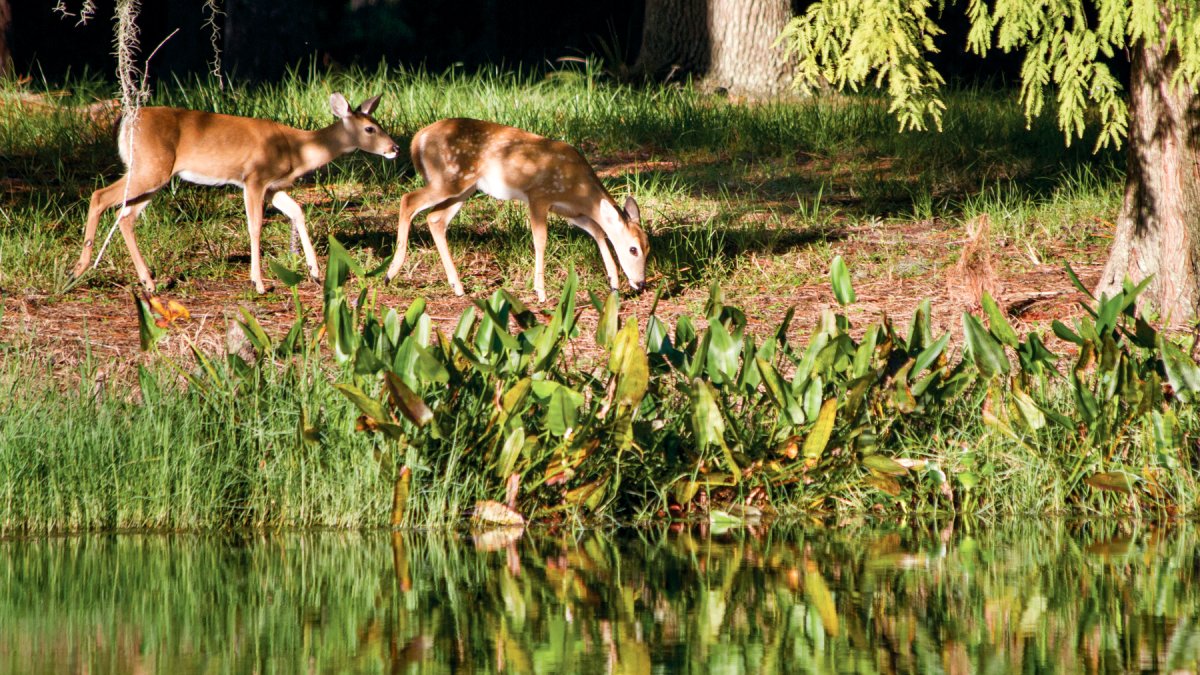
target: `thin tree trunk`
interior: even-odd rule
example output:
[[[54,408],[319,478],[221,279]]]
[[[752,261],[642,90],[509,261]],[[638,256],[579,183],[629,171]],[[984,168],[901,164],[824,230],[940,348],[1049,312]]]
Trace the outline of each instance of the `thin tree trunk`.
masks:
[[[723,89],[732,95],[764,98],[778,96],[789,89],[792,65],[784,56],[783,50],[773,45],[792,15],[790,0],[647,0],[641,50],[632,71],[635,75],[661,81],[679,80],[687,76],[695,77],[703,88],[710,90]]]
[[[8,76],[13,73],[13,64],[8,36],[11,25],[12,15],[9,0],[0,0],[0,78]]]
[[[1170,82],[1179,58],[1169,43],[1142,46],[1134,51],[1130,79],[1130,122],[1126,189],[1108,261],[1097,286],[1097,293],[1115,294],[1126,277],[1136,282],[1155,275],[1144,297],[1165,320],[1178,324],[1200,315],[1200,139],[1200,99],[1191,88],[1172,89]]]

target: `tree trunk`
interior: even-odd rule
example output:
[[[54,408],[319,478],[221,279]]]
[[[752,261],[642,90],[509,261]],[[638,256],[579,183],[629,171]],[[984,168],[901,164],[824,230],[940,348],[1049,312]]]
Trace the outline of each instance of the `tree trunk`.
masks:
[[[791,63],[774,43],[792,16],[791,0],[647,0],[642,45],[633,73],[656,80],[676,80],[688,75],[696,77],[703,88],[710,90],[725,89],[730,95],[765,98],[777,96],[789,90],[792,72]]]
[[[647,0],[646,4],[641,49],[632,71],[639,76],[658,81],[673,81],[692,74],[703,74],[709,70],[710,40],[707,23],[707,0]]]
[[[1172,89],[1170,82],[1178,64],[1178,54],[1169,42],[1134,47],[1130,78],[1130,121],[1126,188],[1108,261],[1096,289],[1113,296],[1127,276],[1135,283],[1150,275],[1155,275],[1144,297],[1166,322],[1178,325],[1200,315],[1200,135],[1200,100],[1192,88]]]
[[[0,78],[8,76],[13,73],[13,64],[8,36],[11,25],[12,15],[8,0],[0,0]]]

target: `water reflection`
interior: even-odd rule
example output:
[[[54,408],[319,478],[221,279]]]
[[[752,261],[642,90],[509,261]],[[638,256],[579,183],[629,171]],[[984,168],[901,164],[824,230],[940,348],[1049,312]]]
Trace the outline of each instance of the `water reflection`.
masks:
[[[334,532],[203,536],[124,535],[0,541],[0,673],[372,672],[660,672],[664,671],[922,673],[1195,671],[1200,665],[1198,563],[1195,528],[1083,523],[1008,527],[990,529],[795,525],[711,533],[699,528],[570,533],[495,532],[482,536],[421,532],[395,534]]]

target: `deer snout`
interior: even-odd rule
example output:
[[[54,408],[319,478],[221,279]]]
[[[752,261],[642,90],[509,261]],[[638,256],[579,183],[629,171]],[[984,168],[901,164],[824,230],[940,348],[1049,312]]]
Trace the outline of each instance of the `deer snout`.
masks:
[[[400,149],[398,144],[393,143],[382,155],[387,159],[395,159],[399,155]]]

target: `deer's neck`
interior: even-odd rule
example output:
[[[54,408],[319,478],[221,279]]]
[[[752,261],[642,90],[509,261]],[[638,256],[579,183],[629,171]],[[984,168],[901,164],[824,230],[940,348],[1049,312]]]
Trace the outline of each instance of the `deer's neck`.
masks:
[[[299,147],[300,160],[305,173],[319,168],[349,151],[353,147],[342,123],[338,121],[324,128],[313,131],[305,132],[300,140]]]

